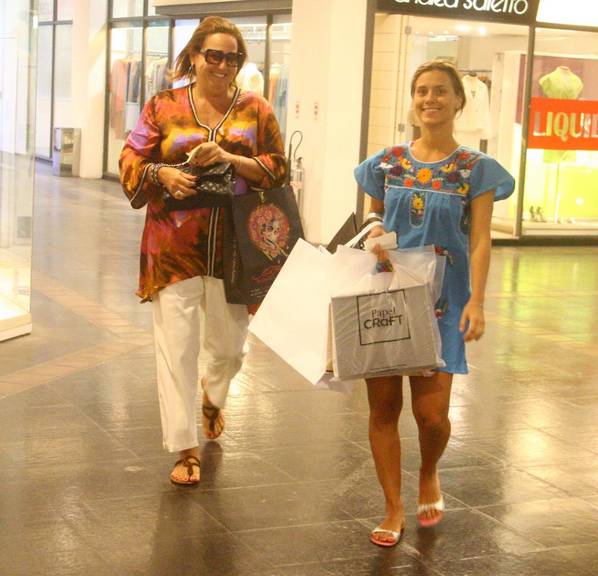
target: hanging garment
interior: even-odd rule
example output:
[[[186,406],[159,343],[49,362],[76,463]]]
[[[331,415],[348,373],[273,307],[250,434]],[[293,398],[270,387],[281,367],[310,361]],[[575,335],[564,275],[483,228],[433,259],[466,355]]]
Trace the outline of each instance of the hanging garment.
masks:
[[[485,83],[480,80],[476,77],[471,75],[465,75],[462,79],[466,97],[466,101],[464,109],[457,117],[455,121],[455,136],[458,142],[469,147],[480,150],[480,140],[486,140],[490,138],[491,134],[491,125],[490,106],[488,89]]]
[[[262,74],[255,63],[251,62],[247,62],[243,67],[237,76],[236,80],[237,86],[245,90],[253,92],[262,96],[264,92],[264,80]]]

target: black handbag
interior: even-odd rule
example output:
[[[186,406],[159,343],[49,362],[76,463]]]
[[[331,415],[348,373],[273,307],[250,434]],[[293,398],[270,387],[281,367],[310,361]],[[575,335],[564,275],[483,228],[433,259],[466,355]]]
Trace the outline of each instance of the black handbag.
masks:
[[[175,198],[166,190],[163,195],[163,200],[167,210],[171,211],[210,207],[222,207],[231,205],[235,182],[235,174],[233,166],[229,162],[215,164],[205,167],[193,165],[188,162],[175,166],[182,171],[196,176],[195,193],[182,199]]]

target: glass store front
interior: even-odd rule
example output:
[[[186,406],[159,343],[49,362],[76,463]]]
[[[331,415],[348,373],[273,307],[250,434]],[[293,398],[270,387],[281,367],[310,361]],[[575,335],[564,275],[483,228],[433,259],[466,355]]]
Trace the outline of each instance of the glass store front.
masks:
[[[110,7],[109,70],[108,74],[107,117],[105,144],[105,175],[112,176],[118,175],[118,159],[127,135],[134,127],[143,105],[157,91],[170,87],[168,72],[176,57],[187,42],[206,11],[206,7],[199,4],[177,6],[175,11],[169,12],[167,6],[160,7],[158,15],[152,2],[140,0],[112,0]],[[234,12],[223,14],[238,26],[246,41],[249,53],[247,61],[239,74],[237,82],[242,88],[258,92],[269,100],[280,123],[284,137],[287,103],[287,92],[290,60],[291,12],[273,13],[260,10],[250,14]]]
[[[456,139],[463,144],[491,154],[513,174],[517,182],[516,192],[508,201],[496,203],[492,226],[494,238],[515,239],[534,237],[598,237],[598,202],[595,191],[598,180],[598,7],[592,9],[582,0],[567,2],[568,22],[560,23],[564,5],[558,0],[491,2],[480,0],[378,0],[374,22],[367,149],[369,155],[392,143],[417,138],[418,129],[410,109],[409,83],[415,68],[424,61],[436,59],[450,60],[461,73],[468,98],[467,106],[456,123]],[[597,27],[596,32],[587,27],[588,22]],[[577,21],[570,15],[577,11]],[[585,27],[574,27],[583,22]]]
[[[10,3],[0,3],[0,341],[31,332],[30,300],[34,165],[35,74],[36,34],[36,21],[29,0],[14,0]]]

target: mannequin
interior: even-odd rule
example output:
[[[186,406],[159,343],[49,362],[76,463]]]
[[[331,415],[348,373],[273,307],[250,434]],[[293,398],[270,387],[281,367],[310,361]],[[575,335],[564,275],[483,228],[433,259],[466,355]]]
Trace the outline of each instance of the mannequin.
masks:
[[[545,97],[559,99],[577,99],[583,90],[584,85],[580,78],[576,75],[566,66],[557,66],[553,71],[540,78],[539,82],[542,92]],[[563,161],[575,161],[575,154],[573,151],[561,150],[546,150],[544,153],[544,162],[549,163],[557,163]]]
[[[557,66],[553,71],[541,77],[539,83],[544,97],[559,99],[577,99],[583,91],[583,81],[566,66]],[[546,206],[551,197],[555,198],[553,222],[560,222],[559,213],[561,195],[560,182],[560,162],[574,162],[576,158],[575,151],[567,150],[545,150],[543,157],[544,162],[552,165],[546,176],[544,206]],[[540,215],[539,220],[545,221],[542,211],[542,207],[536,207],[536,216]]]
[[[583,89],[583,83],[580,78],[576,75],[566,66],[559,66],[551,72],[540,78],[539,83],[545,97],[560,99],[577,99],[580,95]]]
[[[264,86],[264,80],[262,74],[255,63],[251,62],[247,62],[240,71],[236,78],[237,85],[242,89],[256,93],[263,96]]]
[[[462,77],[464,87],[466,96],[466,104],[461,114],[456,118],[455,125],[455,138],[461,144],[480,151],[480,141],[489,139],[491,133],[490,122],[491,124],[489,98],[488,89],[485,83],[480,80],[475,72],[471,71]]]

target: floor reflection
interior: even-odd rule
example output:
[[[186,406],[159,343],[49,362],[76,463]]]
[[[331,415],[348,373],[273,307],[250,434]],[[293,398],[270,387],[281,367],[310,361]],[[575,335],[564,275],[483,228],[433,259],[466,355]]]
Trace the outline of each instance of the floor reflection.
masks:
[[[13,553],[0,555],[0,574],[105,575],[216,574],[226,576],[420,575],[441,576],[590,576],[598,559],[598,427],[595,416],[598,403],[598,247],[495,248],[488,286],[486,337],[468,348],[471,374],[456,378],[451,411],[453,435],[441,464],[440,476],[447,506],[444,522],[434,530],[416,528],[419,457],[416,426],[409,411],[408,386],[401,420],[403,484],[407,529],[403,542],[391,551],[370,544],[367,534],[384,516],[382,497],[369,451],[367,399],[361,382],[346,394],[313,389],[259,341],[249,338],[246,365],[233,383],[225,415],[227,427],[218,442],[201,441],[202,482],[193,489],[172,485],[168,478],[175,457],[162,451],[149,306],[140,306],[132,293],[137,282],[138,249],[143,213],[130,210],[114,182],[51,178],[46,167],[38,174],[32,303],[33,335],[0,344],[0,504],[0,545]]]

